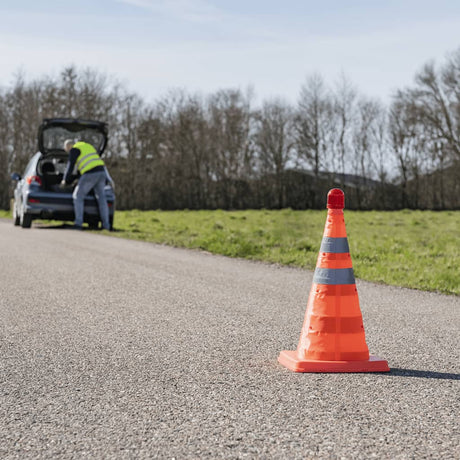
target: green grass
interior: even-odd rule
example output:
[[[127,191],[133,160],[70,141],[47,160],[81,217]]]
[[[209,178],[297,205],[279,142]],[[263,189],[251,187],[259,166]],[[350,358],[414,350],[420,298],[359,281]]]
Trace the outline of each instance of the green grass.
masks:
[[[117,212],[115,220],[116,236],[165,244],[179,247],[196,248],[232,257],[239,257],[313,269],[316,263],[326,217],[326,211],[294,211],[288,209],[277,211],[177,211],[173,212],[157,211],[129,211]],[[460,212],[401,211],[395,212],[361,212],[345,210],[346,225],[355,274],[358,278],[383,283],[451,294],[460,294]]]
[[[116,232],[110,234],[119,237],[165,244],[180,247],[200,249],[232,257],[239,257],[313,269],[316,263],[326,217],[326,211],[294,211],[286,209],[278,211],[165,211],[117,211],[115,218]],[[376,282],[459,295],[460,288],[460,211],[433,212],[429,211],[363,212],[345,210],[345,218],[355,275],[359,278]]]

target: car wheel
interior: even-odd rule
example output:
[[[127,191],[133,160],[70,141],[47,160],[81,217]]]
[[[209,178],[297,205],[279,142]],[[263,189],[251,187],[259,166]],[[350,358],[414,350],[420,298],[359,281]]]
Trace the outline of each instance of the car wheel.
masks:
[[[114,217],[113,215],[111,216],[109,216],[109,218],[110,230],[113,231],[113,227]]]
[[[13,222],[15,226],[19,226],[20,224],[20,216],[18,215],[16,203],[13,199],[13,206],[12,204],[13,212]]]
[[[20,215],[20,224],[22,228],[30,228],[32,223],[32,216],[29,214],[25,213],[22,211]]]

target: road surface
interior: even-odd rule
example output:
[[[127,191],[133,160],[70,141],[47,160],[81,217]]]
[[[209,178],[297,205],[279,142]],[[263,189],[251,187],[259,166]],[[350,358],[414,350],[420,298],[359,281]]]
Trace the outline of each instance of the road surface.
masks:
[[[282,349],[294,349],[300,333],[312,272],[257,263],[60,228],[15,228],[10,221],[0,220],[0,458],[359,458],[459,458],[460,370],[459,362],[460,298],[359,282],[358,288],[370,352],[387,359],[393,372],[387,374],[294,374],[276,363]]]

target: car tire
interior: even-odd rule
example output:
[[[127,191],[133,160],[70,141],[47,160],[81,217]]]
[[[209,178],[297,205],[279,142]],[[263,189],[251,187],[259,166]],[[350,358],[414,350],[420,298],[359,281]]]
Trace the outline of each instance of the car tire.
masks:
[[[114,227],[113,229],[114,216],[112,215],[113,216],[109,216],[109,219],[110,231],[113,231]]]
[[[13,220],[14,226],[19,226],[20,224],[20,216],[18,215],[16,203],[13,199],[12,211],[13,209]]]
[[[22,211],[20,215],[20,226],[23,228],[30,228],[32,223],[32,216],[29,214],[25,213]]]
[[[97,230],[99,227],[99,221],[97,220],[92,220],[94,221],[89,221],[88,224],[90,229],[93,230]]]

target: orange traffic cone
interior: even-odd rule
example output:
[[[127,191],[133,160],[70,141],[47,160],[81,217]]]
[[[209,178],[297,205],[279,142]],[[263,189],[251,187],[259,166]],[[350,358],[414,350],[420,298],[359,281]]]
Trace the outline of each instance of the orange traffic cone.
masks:
[[[332,189],[328,194],[327,208],[328,214],[319,255],[307,306],[306,314],[298,346],[296,351],[281,351],[278,361],[290,370],[297,372],[385,372],[390,370],[387,361],[370,355],[366,342],[362,318],[349,249],[343,213],[344,203],[344,192],[339,189]]]

